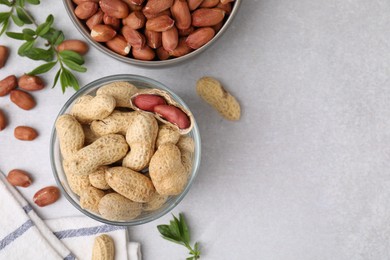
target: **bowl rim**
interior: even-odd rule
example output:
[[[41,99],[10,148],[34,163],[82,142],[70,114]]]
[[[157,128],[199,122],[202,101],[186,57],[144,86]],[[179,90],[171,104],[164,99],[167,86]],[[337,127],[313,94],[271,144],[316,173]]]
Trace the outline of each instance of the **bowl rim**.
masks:
[[[232,22],[238,11],[241,4],[241,0],[235,0],[232,10],[222,27],[208,43],[197,49],[183,56],[165,60],[144,61],[125,56],[120,55],[111,50],[100,43],[95,41],[90,37],[90,33],[87,31],[86,26],[74,15],[73,8],[74,4],[72,0],[63,0],[63,3],[70,19],[77,29],[86,40],[97,49],[110,57],[112,57],[124,63],[142,67],[153,68],[162,68],[168,66],[176,65],[185,61],[203,52],[215,43],[225,32],[229,26]]]
[[[139,219],[135,219],[127,221],[118,221],[108,220],[100,216],[94,214],[84,209],[82,209],[78,202],[76,202],[66,190],[61,182],[55,161],[55,148],[60,146],[55,144],[58,140],[56,133],[55,124],[53,124],[50,141],[50,151],[49,149],[51,166],[55,180],[62,193],[71,204],[82,213],[93,219],[103,223],[118,226],[134,226],[144,224],[158,219],[171,211],[182,201],[189,191],[199,171],[201,158],[201,139],[199,129],[195,118],[194,121],[194,125],[189,134],[193,136],[195,147],[193,162],[193,164],[190,177],[183,192],[173,197],[173,202],[164,209],[159,211],[157,214]],[[94,89],[105,84],[116,81],[128,81],[135,80],[145,82],[153,85],[166,91],[180,104],[185,108],[189,110],[187,104],[175,93],[163,84],[153,79],[143,76],[132,74],[117,74],[113,75],[107,76],[94,80],[87,84],[69,98],[57,115],[54,121],[55,122],[59,116],[65,113],[76,99]],[[62,168],[62,165],[57,166]]]

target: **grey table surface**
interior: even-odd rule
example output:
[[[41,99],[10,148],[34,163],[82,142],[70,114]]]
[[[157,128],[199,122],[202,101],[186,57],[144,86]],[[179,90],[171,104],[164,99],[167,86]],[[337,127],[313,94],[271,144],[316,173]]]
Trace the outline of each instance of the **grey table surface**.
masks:
[[[147,69],[131,66],[112,59],[93,48],[86,57],[87,73],[78,76],[82,85],[103,76],[122,73],[131,73],[151,77],[165,84],[182,97],[192,110],[199,124],[202,140],[202,160],[199,174],[189,193],[171,213],[185,212],[190,225],[193,240],[201,243],[202,259],[261,259],[284,260],[369,259],[382,260],[390,258],[390,115],[390,2],[386,0],[244,0],[233,24],[218,42],[197,58],[174,67],[159,69]],[[34,192],[44,186],[54,184],[49,156],[50,135],[55,117],[62,106],[74,92],[69,89],[64,95],[58,87],[34,94],[39,105],[31,111],[23,111],[10,102],[8,97],[0,98],[0,106],[11,119],[8,128],[0,133],[0,168],[4,173],[14,168],[29,170],[34,176],[34,185],[20,191],[31,203]],[[195,94],[196,79],[206,75],[217,77],[237,98],[242,106],[242,119],[238,122],[227,122]],[[144,260],[184,259],[187,253],[185,249],[161,239],[155,226],[168,222],[172,216],[168,214],[146,225],[129,228],[131,239],[142,243]],[[56,16],[55,25],[63,30],[67,38],[82,38],[69,19],[60,1],[41,0],[45,7],[32,8],[34,15],[41,23],[50,12]],[[11,46],[12,54],[6,67],[0,70],[0,78],[13,74],[19,75],[40,64],[17,56],[16,51],[19,43],[1,36],[0,43]],[[44,219],[80,214],[63,196],[57,203],[45,208],[35,208]],[[30,125],[39,129],[40,137],[30,144],[13,139],[13,129],[18,125]],[[54,76],[54,72],[43,77],[49,82]]]

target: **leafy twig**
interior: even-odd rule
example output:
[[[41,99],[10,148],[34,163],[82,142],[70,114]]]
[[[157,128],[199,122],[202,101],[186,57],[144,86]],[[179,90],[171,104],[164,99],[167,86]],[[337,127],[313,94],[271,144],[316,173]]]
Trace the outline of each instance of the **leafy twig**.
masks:
[[[71,71],[80,72],[85,72],[87,69],[83,66],[84,62],[84,58],[76,52],[69,50],[58,51],[57,46],[63,42],[65,38],[63,32],[53,27],[54,19],[53,15],[49,15],[44,23],[37,24],[35,20],[25,8],[26,2],[33,5],[39,5],[41,0],[0,0],[0,5],[4,5],[10,7],[9,12],[0,12],[0,36],[5,32],[8,37],[25,42],[18,48],[18,55],[24,57],[34,60],[41,60],[46,62],[28,73],[28,74],[33,75],[43,74],[51,70],[57,65],[60,67],[55,76],[52,87],[56,85],[59,80],[64,93],[67,87],[73,87],[76,91],[80,87],[77,79]],[[26,25],[31,25],[22,29],[22,32],[9,32],[7,30],[11,21],[17,26],[22,27]],[[40,43],[46,47],[43,48],[37,47]],[[35,27],[33,30],[31,27]]]
[[[179,219],[173,215],[173,220],[171,220],[169,225],[157,225],[158,230],[164,239],[184,246],[190,251],[189,254],[192,255],[186,259],[189,260],[195,260],[200,258],[199,242],[196,242],[193,249],[190,245],[190,233],[183,214],[181,212],[179,215]]]

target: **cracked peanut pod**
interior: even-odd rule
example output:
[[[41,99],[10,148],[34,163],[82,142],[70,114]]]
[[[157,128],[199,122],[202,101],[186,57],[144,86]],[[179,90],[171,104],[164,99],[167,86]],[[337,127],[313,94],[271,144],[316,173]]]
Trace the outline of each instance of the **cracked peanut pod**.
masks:
[[[109,134],[101,137],[91,144],[81,149],[70,159],[64,162],[64,167],[71,173],[79,175],[87,175],[97,170],[100,166],[107,165],[111,164],[121,159],[126,155],[128,150],[128,146],[123,136],[116,134]]]
[[[146,211],[153,211],[159,209],[167,200],[169,196],[163,195],[161,195],[156,192],[155,192],[152,197],[150,201],[146,203],[143,204],[143,210]]]
[[[127,130],[126,135],[126,140],[130,147],[130,151],[123,160],[122,166],[127,167],[135,171],[140,171],[145,168],[146,168],[154,152],[155,147],[155,143],[158,131],[158,124],[155,118],[151,114],[145,113],[138,113],[136,117],[134,118],[132,123]]]
[[[96,93],[97,95],[101,95],[103,94],[112,96],[115,98],[117,107],[124,107],[131,108],[130,99],[134,94],[138,92],[138,91],[137,87],[130,83],[128,82],[121,81],[117,82],[113,82],[103,86],[98,89]]]
[[[181,136],[178,130],[170,126],[164,124],[159,126],[159,129],[156,142],[156,147],[158,147],[163,144],[167,143],[171,143],[176,144],[180,138],[180,136]]]
[[[196,89],[199,96],[216,109],[225,119],[232,120],[239,120],[241,112],[240,105],[234,96],[233,96],[224,89],[219,81],[211,77],[203,77],[198,80],[196,85]]]
[[[138,113],[139,112],[123,112],[116,110],[114,110],[112,114],[102,120],[96,120],[92,122],[90,127],[93,133],[94,133],[99,136],[103,136],[103,135],[119,133],[119,134],[126,135],[126,132],[129,126]]]
[[[88,124],[83,124],[81,125],[84,133],[85,138],[84,145],[85,146],[90,144],[97,140],[100,136],[97,136],[91,129],[90,125]]]
[[[188,177],[190,175],[193,163],[193,157],[195,149],[194,141],[192,137],[188,136],[182,136],[179,140],[177,144],[177,146],[179,149],[181,153],[181,159],[182,163],[185,168]]]
[[[140,215],[142,210],[142,203],[134,202],[119,194],[115,192],[111,193],[105,195],[100,201],[98,206],[99,212],[103,218],[110,220],[117,221],[125,221],[133,219]]]
[[[133,109],[137,111],[143,111],[144,113],[148,113],[153,115],[156,119],[165,124],[169,125],[174,128],[178,130],[181,134],[185,134],[189,133],[192,129],[194,125],[194,118],[191,112],[187,109],[182,106],[177,102],[173,99],[169,93],[163,90],[157,89],[142,89],[131,97],[131,100],[130,98],[132,109]],[[135,101],[136,97],[141,94],[150,95],[154,95],[162,97],[166,102],[167,104],[175,107],[181,110],[188,117],[189,123],[189,127],[182,129],[181,129],[175,124],[169,121],[158,114],[159,113],[144,111],[137,107],[134,101]]]
[[[95,120],[101,120],[105,118],[111,114],[115,107],[116,103],[115,98],[109,95],[104,95],[102,94],[94,97],[89,95],[83,96],[77,99],[71,109],[71,114],[81,123],[89,123]]]
[[[91,186],[89,186],[81,192],[80,197],[80,204],[81,208],[89,210],[93,212],[98,213],[98,206],[99,202],[101,199],[105,194],[105,192],[101,190]]]
[[[108,190],[111,188],[107,183],[106,179],[105,178],[105,170],[108,169],[108,166],[101,166],[94,172],[88,175],[89,181],[92,186],[99,189],[104,190]]]
[[[108,235],[107,234],[103,234],[95,238],[93,246],[92,256],[92,260],[114,260],[115,258],[115,247],[113,239]]]
[[[184,189],[187,184],[188,179],[186,169],[182,163],[181,158],[181,154],[179,148],[173,144],[168,143],[158,147],[157,151],[155,152],[150,161],[149,168],[149,173],[156,190],[159,194],[164,195],[177,195],[181,193]]]
[[[82,127],[78,121],[72,116],[67,114],[65,114],[58,117],[56,121],[55,126],[62,156],[65,160],[69,158],[75,153],[83,147],[84,143],[84,133]]]
[[[108,169],[107,169],[105,174],[106,180],[109,186],[118,193],[127,198],[135,202],[148,202],[151,198],[155,191],[153,184],[150,179],[142,174],[125,167],[113,167]]]

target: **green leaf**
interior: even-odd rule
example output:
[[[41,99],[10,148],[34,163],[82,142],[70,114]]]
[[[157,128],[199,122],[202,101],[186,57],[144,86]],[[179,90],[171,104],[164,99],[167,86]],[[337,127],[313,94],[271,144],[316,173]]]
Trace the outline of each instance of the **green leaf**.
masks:
[[[25,5],[25,0],[16,0],[16,4],[21,7],[23,8]]]
[[[65,79],[66,84],[65,87],[69,86],[73,87],[76,91],[79,90],[79,86],[78,82],[76,78],[70,71],[63,67],[62,69],[62,73],[60,77],[60,81],[62,75]],[[62,85],[62,82],[61,83]]]
[[[36,34],[40,36],[45,35],[50,29],[53,23],[54,19],[52,15],[49,15],[45,22],[38,26],[36,30]]]
[[[59,31],[59,33],[54,42],[53,43],[54,46],[58,46],[60,44],[64,41],[65,37],[62,31]]]
[[[8,20],[11,15],[11,12],[0,12],[0,21],[1,23],[7,20]]]
[[[68,50],[64,50],[59,52],[60,57],[65,60],[70,60],[78,64],[79,65],[83,65],[84,63],[84,59],[81,55],[74,51]]]
[[[52,87],[53,89],[55,87],[58,81],[61,71],[61,69],[59,69],[56,74],[54,78],[53,84]],[[64,90],[63,91],[64,93]]]
[[[48,62],[53,60],[54,54],[53,50],[51,49],[46,50],[41,48],[30,48],[25,54],[25,56],[31,59],[36,60],[41,60],[48,61]]]
[[[188,258],[185,259],[187,260],[194,260],[196,258],[192,257],[188,257]]]
[[[37,5],[41,3],[40,2],[39,0],[27,0],[28,3],[33,5]]]
[[[171,232],[170,227],[167,225],[158,225],[157,228],[160,233],[163,237],[165,237],[169,238],[174,239],[174,237]]]
[[[171,220],[170,223],[170,228],[171,232],[177,239],[178,240],[182,241],[182,238],[181,237],[179,224],[176,217],[174,215],[174,220]]]
[[[24,34],[22,33],[10,32],[6,32],[6,35],[11,38],[18,40],[24,40]]]
[[[36,38],[36,34],[34,30],[27,28],[23,29],[22,31],[24,35],[24,40],[29,41],[34,41]]]
[[[190,235],[189,230],[187,225],[183,214],[181,212],[179,215],[181,230],[182,234],[181,232],[183,238],[186,243],[190,243]]]
[[[65,59],[62,60],[65,65],[69,68],[75,71],[82,72],[86,72],[87,70],[86,68],[78,64],[71,60]]]
[[[34,41],[28,41],[24,43],[19,47],[18,51],[18,55],[23,57],[27,55],[26,54],[34,45]]]
[[[5,20],[3,24],[3,26],[0,32],[0,36],[3,34],[8,27],[9,23],[9,20]]]
[[[6,0],[0,0],[0,4],[1,4],[11,7],[12,5],[13,4]]]
[[[24,23],[18,16],[14,15],[11,16],[13,21],[16,25],[20,27],[24,25]]]
[[[62,92],[64,93],[66,88],[67,87],[69,86],[68,79],[66,75],[66,73],[64,73],[64,69],[62,69],[60,76],[60,83],[62,88]]]
[[[16,11],[18,18],[24,22],[26,24],[32,24],[33,22],[33,20],[29,17],[31,17],[27,12],[27,11],[20,7],[16,7]]]
[[[45,73],[51,70],[57,63],[57,61],[53,61],[55,62],[49,62],[41,65],[35,68],[35,69],[28,73],[26,74],[32,75],[36,75]]]

